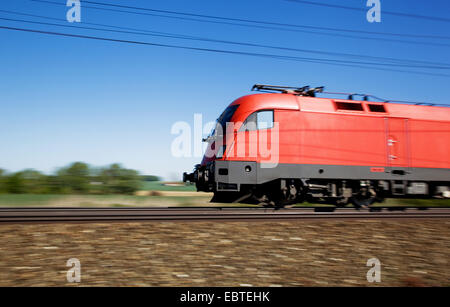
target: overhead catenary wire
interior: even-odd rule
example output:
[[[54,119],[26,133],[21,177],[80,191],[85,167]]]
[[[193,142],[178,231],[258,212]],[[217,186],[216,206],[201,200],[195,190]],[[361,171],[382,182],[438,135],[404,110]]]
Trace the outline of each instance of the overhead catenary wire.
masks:
[[[187,46],[156,43],[130,40],[119,39],[77,34],[56,32],[25,28],[21,28],[5,26],[0,25],[0,29],[6,30],[26,32],[59,36],[79,38],[95,40],[142,45],[180,49],[198,51],[226,54],[243,55],[267,58],[271,58],[294,61],[336,65],[341,66],[346,66],[370,69],[408,73],[446,77],[450,77],[450,75],[446,74],[433,73],[420,71],[387,69],[387,68],[371,67],[360,65],[341,63],[343,61],[324,59],[306,58],[289,56],[258,53],[229,50],[193,47]]]
[[[363,62],[340,60],[331,59],[315,58],[310,58],[290,56],[273,54],[264,54],[260,53],[257,55],[263,55],[282,59],[303,60],[312,61],[331,62],[345,64],[369,65],[382,66],[391,66],[411,68],[416,68],[439,69],[450,69],[450,67],[440,66],[433,66],[419,65],[405,64],[383,63]],[[19,20],[15,19],[3,18],[0,17],[0,20],[13,21],[23,22],[35,24],[46,25],[59,26],[64,27],[85,29],[112,32],[139,34],[141,34],[137,32],[123,31],[112,30],[106,29],[101,29],[90,27],[80,26],[62,25],[50,23],[30,21]],[[249,56],[253,53],[248,53]],[[160,34],[156,36],[161,36]]]
[[[271,30],[307,33],[317,35],[323,35],[327,36],[348,38],[355,39],[372,40],[393,43],[397,43],[432,46],[445,47],[450,47],[450,44],[425,41],[417,41],[393,39],[378,37],[373,37],[349,35],[338,33],[329,33],[296,29],[294,28],[284,28],[280,27],[282,24],[278,27],[267,25],[262,25],[267,22],[251,21],[253,22],[245,24],[227,21],[234,18],[214,16],[209,17],[217,20],[200,19],[196,18],[178,16],[182,14],[186,16],[195,15],[199,14],[194,14],[177,12],[177,16],[164,15],[153,13],[145,12],[143,7],[141,11],[133,11],[104,7],[89,6],[84,3],[83,8],[90,9],[115,12],[138,15],[159,17],[180,20],[185,20],[197,22],[220,24],[266,29]],[[55,5],[60,5],[65,6],[65,3],[46,0],[32,0],[30,1],[45,3]],[[323,28],[322,30],[332,31],[332,28]],[[345,30],[345,31],[350,32],[357,31],[357,30]],[[439,38],[450,39],[450,37],[443,37],[445,36]],[[111,6],[111,4],[102,4]],[[344,30],[343,29],[338,30],[334,29],[336,31]],[[396,34],[397,37],[402,34]],[[276,24],[275,22],[270,24]],[[433,38],[438,38],[437,36]],[[149,10],[151,9],[144,9]],[[260,23],[262,24],[255,24]]]
[[[285,23],[264,21],[248,19],[219,16],[207,15],[203,14],[189,13],[177,11],[156,9],[152,8],[146,8],[127,5],[121,5],[117,4],[94,1],[87,0],[83,0],[83,3],[88,3],[102,6],[106,6],[139,10],[155,12],[189,16],[223,20],[244,22],[258,24],[272,25],[288,27],[301,28],[306,28],[320,30],[355,33],[359,33],[375,35],[398,36],[418,38],[429,38],[446,39],[450,39],[450,36],[436,35],[429,35],[407,34],[396,33],[386,32],[366,31],[360,30],[348,29],[325,27],[314,26],[310,25],[302,25]],[[36,2],[52,2],[47,0],[30,0]]]
[[[206,38],[163,32],[152,31],[140,29],[108,25],[95,23],[83,22],[83,24],[117,28],[122,29],[127,29],[127,31],[122,31],[104,29],[82,26],[83,25],[76,26],[64,24],[58,24],[16,19],[8,18],[0,18],[0,19],[10,21],[38,24],[62,27],[71,28],[87,29],[99,31],[133,34],[180,39],[187,40],[193,40],[209,42],[228,44],[243,46],[267,48],[288,51],[317,54],[365,59],[380,61],[387,61],[395,63],[405,63],[404,67],[432,68],[439,69],[447,69],[450,65],[449,63],[444,63],[423,61],[399,59],[387,57],[381,57],[343,53],[330,52],[315,50],[275,46],[244,42],[239,42]],[[19,15],[30,16],[47,19],[65,22],[65,20],[51,17],[5,10],[0,10],[1,12]],[[416,65],[419,63],[433,65],[437,65],[432,67],[424,65]],[[134,31],[129,31],[131,29]]]

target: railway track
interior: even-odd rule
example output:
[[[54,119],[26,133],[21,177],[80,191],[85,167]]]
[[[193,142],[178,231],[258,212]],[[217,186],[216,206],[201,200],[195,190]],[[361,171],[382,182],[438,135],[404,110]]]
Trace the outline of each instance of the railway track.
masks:
[[[426,210],[414,208],[382,208],[357,210],[349,208],[329,208],[323,207],[307,208],[274,209],[254,207],[167,207],[163,208],[0,208],[0,223],[46,223],[89,222],[168,221],[210,221],[214,220],[223,221],[261,221],[270,220],[279,221],[292,220],[325,219],[444,219],[450,218],[450,208],[430,208]]]

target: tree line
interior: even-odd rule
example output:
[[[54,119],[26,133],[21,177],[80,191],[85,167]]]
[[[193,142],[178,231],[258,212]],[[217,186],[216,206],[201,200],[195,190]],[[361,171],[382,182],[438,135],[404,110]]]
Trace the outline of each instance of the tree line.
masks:
[[[142,176],[135,170],[123,168],[120,164],[113,164],[107,167],[101,168],[92,168],[88,164],[81,162],[75,162],[65,167],[61,168],[55,174],[47,175],[33,169],[29,169],[13,173],[8,173],[4,170],[0,169],[0,193],[23,194],[23,193],[30,194],[131,194],[140,189],[142,181],[156,181],[160,179],[155,176]]]

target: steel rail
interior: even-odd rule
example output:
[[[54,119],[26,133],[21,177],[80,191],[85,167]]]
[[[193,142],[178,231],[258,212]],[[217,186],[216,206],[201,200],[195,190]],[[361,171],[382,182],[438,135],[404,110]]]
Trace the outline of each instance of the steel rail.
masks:
[[[319,219],[439,219],[445,219],[450,218],[450,208],[433,208],[426,210],[421,210],[409,208],[402,208],[403,210],[396,211],[380,208],[375,211],[366,209],[358,210],[347,208],[336,209],[323,207],[280,209],[274,209],[254,207],[167,207],[163,208],[0,208],[0,224],[7,223],[39,223],[92,222],[165,221],[237,221],[270,220],[275,221]]]

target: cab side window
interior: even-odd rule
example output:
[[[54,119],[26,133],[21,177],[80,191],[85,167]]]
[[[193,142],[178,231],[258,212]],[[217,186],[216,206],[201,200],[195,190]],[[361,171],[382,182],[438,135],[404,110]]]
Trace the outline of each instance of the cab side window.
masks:
[[[273,127],[274,117],[273,110],[268,110],[266,111],[261,111],[257,112],[257,121],[256,119],[257,124],[257,128],[258,130],[265,129],[269,129]]]
[[[240,130],[241,131],[250,131],[268,129],[272,128],[274,125],[274,111],[272,110],[261,110],[263,111],[259,111],[255,112],[248,116]]]

